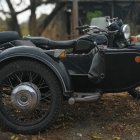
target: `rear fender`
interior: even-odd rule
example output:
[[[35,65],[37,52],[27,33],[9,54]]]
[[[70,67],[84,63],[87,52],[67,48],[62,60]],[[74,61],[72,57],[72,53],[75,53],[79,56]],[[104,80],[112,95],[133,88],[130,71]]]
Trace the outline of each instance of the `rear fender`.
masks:
[[[6,64],[7,60],[8,62],[11,61],[13,59],[27,58],[36,60],[44,64],[50,68],[55,74],[59,80],[63,89],[63,92],[64,96],[71,96],[72,90],[73,90],[72,87],[70,78],[68,73],[65,67],[61,61],[59,61],[59,59],[54,60],[41,49],[36,47],[28,46],[16,46],[18,47],[13,47],[5,50],[1,52],[0,57],[0,65],[1,67]]]

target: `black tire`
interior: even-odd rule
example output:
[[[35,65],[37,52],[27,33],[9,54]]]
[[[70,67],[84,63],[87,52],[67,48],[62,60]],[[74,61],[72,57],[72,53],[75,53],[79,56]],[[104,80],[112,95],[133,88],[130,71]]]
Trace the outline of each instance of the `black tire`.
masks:
[[[17,133],[28,134],[35,134],[44,130],[48,129],[54,122],[57,118],[61,110],[62,106],[62,90],[59,82],[56,76],[55,75],[49,68],[42,64],[33,60],[28,60],[24,59],[26,60],[17,60],[12,62],[1,68],[0,73],[0,79],[1,95],[2,93],[2,87],[4,82],[3,81],[10,75],[17,72],[27,73],[28,71],[37,74],[37,76],[43,77],[43,80],[48,84],[49,88],[49,91],[48,88],[47,93],[40,93],[43,94],[50,94],[50,99],[46,99],[49,97],[45,97],[45,104],[47,106],[43,106],[44,104],[44,100],[42,99],[39,104],[38,106],[42,106],[40,107],[41,111],[34,109],[36,111],[29,112],[29,110],[24,110],[25,114],[29,114],[32,116],[26,117],[30,119],[32,120],[27,121],[26,118],[23,112],[19,115],[23,114],[24,118],[24,120],[22,123],[22,116],[16,120],[18,116],[18,115],[14,109],[13,113],[12,110],[7,104],[6,102],[4,106],[2,102],[4,102],[6,97],[2,97],[3,95],[0,96],[0,122],[2,127],[7,130],[10,131]],[[45,108],[48,112],[45,111],[41,108]],[[34,118],[33,116],[35,112],[36,117]],[[22,79],[26,79],[27,75]],[[7,98],[11,99],[9,95],[8,96]],[[12,113],[15,115],[13,118]],[[41,88],[42,92],[45,92],[46,92],[46,91],[43,91]],[[47,102],[46,100],[51,100]],[[26,126],[24,121],[26,121]],[[10,94],[12,93],[10,90]],[[9,107],[8,109],[5,107]],[[9,112],[6,110],[10,110]],[[36,82],[38,81],[37,79]]]
[[[140,91],[137,89],[133,89],[127,92],[135,99],[140,99]]]

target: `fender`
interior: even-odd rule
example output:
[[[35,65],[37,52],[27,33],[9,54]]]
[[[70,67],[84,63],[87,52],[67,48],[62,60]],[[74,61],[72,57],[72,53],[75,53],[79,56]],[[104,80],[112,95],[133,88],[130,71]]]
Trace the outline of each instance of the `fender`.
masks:
[[[63,92],[64,96],[68,96],[70,97],[73,90],[72,87],[70,78],[68,73],[65,67],[62,62],[58,60],[54,60],[41,49],[36,47],[30,46],[17,46],[5,50],[0,53],[0,63],[1,67],[5,64],[6,64],[7,61],[12,61],[10,60],[16,58],[21,59],[24,57],[25,58],[33,59],[41,62],[50,68],[55,74],[59,80],[63,89]]]

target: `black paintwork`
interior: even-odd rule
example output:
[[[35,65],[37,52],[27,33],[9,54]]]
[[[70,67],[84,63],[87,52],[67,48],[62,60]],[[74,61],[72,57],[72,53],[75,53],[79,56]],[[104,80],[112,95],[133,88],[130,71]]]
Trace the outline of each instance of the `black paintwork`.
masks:
[[[60,81],[63,88],[64,94],[65,96],[69,96],[73,89],[72,90],[72,86],[69,75],[62,62],[58,60],[54,60],[41,49],[36,47],[28,46],[17,46],[19,47],[15,47],[9,48],[1,52],[0,57],[0,63],[1,67],[7,63],[11,61],[13,60],[11,59],[21,59],[25,58],[32,59],[39,61],[50,68],[56,75]]]
[[[18,33],[14,31],[6,31],[4,32],[0,32],[0,43],[5,43],[11,41],[20,39],[20,37]]]
[[[140,56],[140,45],[134,45],[128,48],[118,49],[120,48],[114,49],[109,48],[105,49],[101,49],[105,55],[105,60],[106,68],[105,77],[99,84],[95,83],[88,78],[88,73],[94,56],[97,51],[95,48],[88,53],[80,54],[67,54],[67,56],[66,57],[62,59],[51,56],[46,52],[49,50],[45,50],[38,48],[30,43],[22,41],[23,42],[18,43],[19,44],[21,43],[21,45],[16,47],[10,47],[5,49],[1,51],[0,56],[0,63],[1,67],[14,59],[21,59],[25,58],[37,60],[38,61],[49,67],[56,75],[60,81],[63,88],[64,94],[65,96],[69,96],[73,95],[71,93],[76,91],[77,92],[93,92],[99,90],[103,92],[113,92],[128,91],[128,90],[137,86],[140,84],[140,63],[135,62],[135,58],[136,56]]]
[[[37,46],[41,47],[44,46],[45,48],[45,46],[49,49],[57,49],[55,48],[60,49],[66,49],[74,47],[76,44],[76,39],[72,40],[64,41],[56,41],[43,37],[36,37],[28,36],[23,38],[25,39],[23,40],[29,40]]]
[[[26,58],[30,58],[35,59],[43,63],[49,67],[56,74],[58,78],[61,82],[65,94],[63,95],[69,95],[72,91],[83,92],[93,92],[96,90],[100,90],[104,92],[115,92],[126,91],[140,84],[140,74],[139,76],[140,68],[140,63],[136,63],[135,61],[135,57],[140,55],[140,46],[132,46],[131,48],[119,49],[104,49],[106,66],[106,75],[102,82],[98,84],[93,83],[93,82],[88,79],[88,72],[94,55],[93,51],[87,54],[68,54],[66,58],[61,60],[55,58],[53,59],[41,49],[40,49],[36,47],[22,46],[17,46],[19,47],[13,47],[5,50],[1,52],[0,59],[1,67],[8,61],[10,61],[15,58],[22,59],[23,57]]]
[[[106,73],[106,75],[102,82],[98,84],[96,84],[89,80],[87,75],[91,64],[92,59],[91,54],[85,55],[80,55],[82,54],[76,55],[68,55],[66,59],[62,61],[66,67],[69,71],[69,73],[71,77],[73,86],[74,86],[74,90],[78,92],[87,92],[91,91],[100,90],[104,92],[115,92],[126,91],[139,85],[140,83],[140,63],[135,63],[135,58],[136,56],[140,56],[140,46],[131,46],[130,48],[118,49],[106,49],[102,51],[105,53]]]

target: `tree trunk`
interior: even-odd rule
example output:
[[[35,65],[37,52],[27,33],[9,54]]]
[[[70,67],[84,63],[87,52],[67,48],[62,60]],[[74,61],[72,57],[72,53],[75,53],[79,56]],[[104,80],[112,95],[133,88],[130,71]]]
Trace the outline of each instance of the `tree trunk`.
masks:
[[[10,20],[9,24],[10,30],[13,30],[18,32],[21,37],[21,32],[20,27],[18,22],[16,13],[10,0],[6,0],[7,3],[10,10],[11,19]]]
[[[55,8],[50,15],[48,15],[40,25],[39,24],[37,28],[38,32],[38,35],[41,35],[45,29],[47,27],[54,17],[58,12],[60,9],[61,11],[61,7],[62,8],[66,5],[63,3],[57,3]]]
[[[37,33],[36,30],[37,32],[36,28],[37,24],[36,13],[35,14],[36,10],[36,5],[37,1],[35,0],[30,0],[31,10],[30,8],[31,12],[31,13],[29,21],[29,31],[30,35],[37,35]]]

